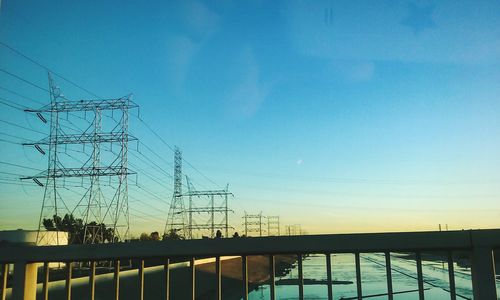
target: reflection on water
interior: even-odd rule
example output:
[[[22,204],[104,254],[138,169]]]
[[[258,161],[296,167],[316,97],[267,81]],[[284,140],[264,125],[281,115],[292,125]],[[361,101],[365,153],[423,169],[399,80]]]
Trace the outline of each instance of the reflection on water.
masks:
[[[385,263],[385,258],[383,254],[361,254],[362,287],[364,296],[381,294],[382,295],[368,298],[374,300],[387,299],[387,289]],[[405,259],[402,255],[392,254],[391,259],[393,288],[394,292],[405,292],[394,296],[395,300],[408,300],[418,299],[416,265],[415,260]],[[332,280],[352,281],[352,284],[342,285],[333,285],[334,299],[345,299],[357,297],[354,254],[332,255]],[[449,283],[447,265],[440,262],[422,261],[423,268],[425,295],[426,299],[451,299],[448,291]],[[304,278],[326,280],[326,260],[324,255],[311,255],[304,260]],[[457,295],[457,299],[472,299],[472,287],[470,270],[462,268],[455,264],[455,278]],[[327,285],[304,285],[304,299],[327,299]],[[298,285],[276,285],[276,299],[298,299]],[[250,300],[269,299],[269,286],[261,286],[258,290],[251,292],[249,296]],[[297,269],[295,268],[285,278],[297,278]]]

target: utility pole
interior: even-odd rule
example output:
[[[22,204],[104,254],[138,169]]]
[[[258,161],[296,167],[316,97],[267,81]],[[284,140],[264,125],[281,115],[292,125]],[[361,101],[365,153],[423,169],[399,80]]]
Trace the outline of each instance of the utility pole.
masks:
[[[48,169],[34,176],[24,177],[20,179],[31,179],[41,186],[45,187],[37,234],[37,243],[45,238],[43,227],[46,219],[54,221],[59,220],[67,214],[71,217],[83,219],[84,233],[83,240],[76,241],[83,243],[101,243],[105,241],[113,242],[127,239],[130,231],[129,224],[128,197],[128,175],[136,174],[128,169],[128,142],[137,139],[128,134],[128,110],[139,107],[130,100],[131,96],[114,99],[98,99],[71,101],[64,97],[49,73],[49,83],[50,103],[38,109],[25,109],[26,112],[35,113],[43,123],[47,123],[44,114],[50,114],[50,132],[48,137],[35,142],[24,143],[23,145],[34,146],[41,154],[45,154],[43,146],[48,147]],[[77,178],[81,179],[81,186],[87,190],[75,206],[71,198],[64,195],[66,182]],[[117,186],[111,199],[105,199],[100,182],[100,177],[117,178]],[[76,166],[63,157],[69,151],[82,145],[83,150],[78,151],[85,161]],[[115,153],[111,151],[113,158],[106,163],[101,160],[101,146],[108,144],[111,150],[114,144],[118,145],[119,152]],[[107,111],[112,114],[118,113],[118,120],[112,117],[108,127],[113,129],[104,133],[102,129],[102,114]],[[92,153],[88,154],[84,151],[87,144],[92,145]],[[86,119],[87,113],[91,113],[94,119],[89,123]],[[85,130],[76,124],[82,124],[81,120],[86,121]],[[106,226],[111,232],[103,232]]]

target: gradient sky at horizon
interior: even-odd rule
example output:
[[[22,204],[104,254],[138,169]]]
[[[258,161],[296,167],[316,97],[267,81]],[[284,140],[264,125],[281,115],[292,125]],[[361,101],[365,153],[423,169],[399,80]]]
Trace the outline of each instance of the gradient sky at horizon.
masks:
[[[189,162],[221,186],[227,183],[234,194],[232,224],[240,231],[242,211],[281,216],[282,225],[299,224],[309,233],[416,230],[436,230],[440,222],[452,229],[500,227],[500,0],[471,1],[239,1],[66,1],[2,0],[0,10],[0,40],[101,96],[111,98],[133,93],[142,118],[170,145],[178,145]],[[43,189],[28,181],[19,187],[0,180],[0,229],[37,228]],[[153,207],[130,202],[136,216],[131,216],[132,233],[162,231],[166,215],[152,207],[167,211],[172,192],[139,174],[139,182],[165,199],[164,203],[136,194]],[[0,68],[19,75],[43,87],[47,87],[47,76],[44,70],[0,45]],[[47,162],[36,150],[0,141],[0,161],[43,169]],[[132,133],[171,163],[173,153],[133,117],[130,127]],[[0,119],[44,132],[49,130],[35,117],[1,104]],[[43,102],[48,102],[48,94],[0,72],[0,86]],[[0,140],[16,140],[4,133],[35,140],[43,136],[2,122]],[[59,80],[63,93],[71,99],[90,98],[85,92]],[[214,188],[214,184],[186,165],[185,170],[199,188]],[[0,97],[27,106],[39,106],[21,97],[0,89]],[[29,175],[36,171],[0,164],[1,172]],[[1,178],[15,179],[16,175],[0,174]],[[172,187],[171,178],[164,177],[165,183]],[[167,170],[171,167],[158,161]]]

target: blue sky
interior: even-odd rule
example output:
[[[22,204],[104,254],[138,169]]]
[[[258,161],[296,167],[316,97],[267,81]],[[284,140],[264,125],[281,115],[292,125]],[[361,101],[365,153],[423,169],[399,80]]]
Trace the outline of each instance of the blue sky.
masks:
[[[169,143],[181,147],[185,158],[222,187],[228,181],[234,194],[232,223],[238,228],[243,210],[281,216],[282,224],[299,224],[310,233],[436,229],[439,222],[456,229],[497,227],[500,214],[500,155],[500,1],[255,1],[251,2],[155,1],[21,1],[3,0],[0,12],[0,40],[30,56],[101,96],[116,97],[132,93],[140,108],[140,116]],[[0,228],[36,228],[43,189],[27,183],[23,186],[0,183]],[[45,87],[48,81],[44,70],[0,46],[0,67]],[[3,142],[0,148],[1,161],[40,168],[47,165],[35,150]],[[164,215],[152,207],[131,203],[131,207],[156,218],[131,217],[132,232],[162,230]],[[173,153],[132,117],[130,131],[171,162]],[[48,132],[36,118],[2,105],[0,119]],[[1,85],[29,97],[49,101],[45,93],[2,73],[0,77]],[[1,132],[36,140],[41,135],[2,123]],[[90,96],[62,81],[58,81],[65,95],[75,99]],[[138,180],[169,201],[169,191],[142,176]],[[213,184],[187,166],[185,170],[200,187],[213,188]],[[28,106],[37,105],[1,89],[0,97]],[[30,173],[30,169],[16,169],[5,164],[0,166],[3,172]],[[166,203],[150,202],[153,206],[168,210]]]

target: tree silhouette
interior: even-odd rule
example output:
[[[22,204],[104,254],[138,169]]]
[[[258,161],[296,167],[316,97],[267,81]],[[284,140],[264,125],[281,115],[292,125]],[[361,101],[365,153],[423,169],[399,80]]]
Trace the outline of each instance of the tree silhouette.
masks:
[[[162,240],[182,240],[185,238],[181,236],[180,236],[177,231],[179,230],[171,229],[168,233],[164,234]]]
[[[55,215],[50,219],[43,219],[42,224],[47,231],[61,231],[68,232],[68,244],[81,244],[85,241],[92,241],[95,243],[116,242],[117,238],[112,228],[107,228],[104,223],[99,224],[94,221],[84,224],[83,220],[79,218],[75,218],[72,214],[65,214],[63,218],[59,216]]]

